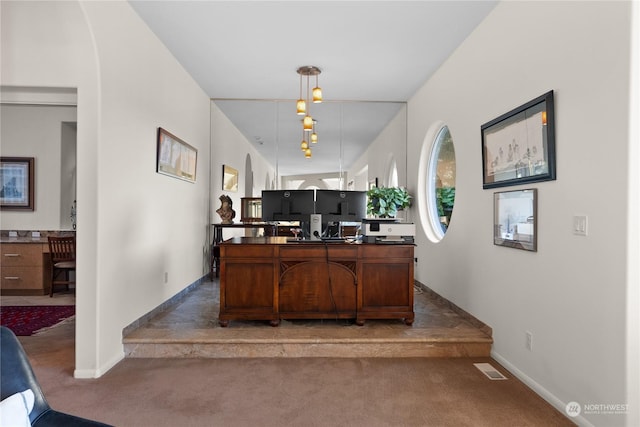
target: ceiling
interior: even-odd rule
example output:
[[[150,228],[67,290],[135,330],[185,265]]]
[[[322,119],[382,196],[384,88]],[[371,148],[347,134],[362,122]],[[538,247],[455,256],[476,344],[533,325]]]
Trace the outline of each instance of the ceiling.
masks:
[[[128,0],[133,8],[221,110],[266,159],[276,167],[280,176],[334,172],[348,169],[393,117],[404,110],[403,106],[496,5],[496,1],[252,1],[206,1]],[[299,147],[302,137],[300,117],[295,114],[295,102],[300,92],[300,80],[296,70],[302,65],[314,65],[320,68],[319,84],[323,90],[324,103],[311,105],[311,114],[317,121],[318,144],[314,145],[312,158],[305,159]]]

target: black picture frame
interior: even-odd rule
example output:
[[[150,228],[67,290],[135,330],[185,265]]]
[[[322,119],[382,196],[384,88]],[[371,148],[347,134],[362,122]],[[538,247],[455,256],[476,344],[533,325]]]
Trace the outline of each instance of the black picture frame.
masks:
[[[552,90],[486,123],[481,126],[483,189],[510,186],[545,181],[556,180],[555,126],[554,95]]]
[[[537,204],[537,189],[525,189],[499,192],[494,193],[494,237],[494,245],[502,246],[536,252],[537,250],[538,219]]]
[[[33,157],[0,157],[0,210],[17,210],[34,211],[35,189],[35,161]]]

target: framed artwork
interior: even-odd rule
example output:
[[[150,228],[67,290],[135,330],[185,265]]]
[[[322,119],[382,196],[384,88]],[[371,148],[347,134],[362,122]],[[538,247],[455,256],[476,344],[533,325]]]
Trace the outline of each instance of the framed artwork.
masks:
[[[368,181],[367,190],[371,189],[372,188],[378,187],[378,177],[371,179]]]
[[[497,245],[520,249],[531,251],[537,251],[537,189],[526,189],[520,190],[494,193],[494,244]]]
[[[193,147],[174,135],[162,128],[158,128],[157,143],[157,173],[163,174],[191,182],[195,182],[196,178],[197,154],[197,150]]]
[[[223,191],[236,192],[238,191],[238,171],[235,169],[227,165],[223,165],[223,184],[222,189]]]
[[[34,188],[35,184],[34,179],[34,157],[0,157],[0,209],[5,210],[34,210]]]
[[[483,174],[483,185],[484,189],[552,180],[556,180],[554,102],[553,91],[549,91],[543,95],[481,126]]]

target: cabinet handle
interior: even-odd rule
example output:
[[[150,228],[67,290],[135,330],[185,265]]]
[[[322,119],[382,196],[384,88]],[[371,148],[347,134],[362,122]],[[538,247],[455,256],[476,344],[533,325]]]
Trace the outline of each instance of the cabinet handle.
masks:
[[[16,254],[10,253],[4,254],[5,257],[19,257],[20,255],[21,254],[15,253]]]
[[[19,280],[20,278],[21,277],[11,276],[5,276],[4,279],[7,280]]]

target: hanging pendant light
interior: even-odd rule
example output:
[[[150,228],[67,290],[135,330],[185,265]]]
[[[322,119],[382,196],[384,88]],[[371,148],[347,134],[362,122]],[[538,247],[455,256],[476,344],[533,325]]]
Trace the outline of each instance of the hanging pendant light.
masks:
[[[313,128],[313,120],[311,116],[310,115],[306,115],[304,118],[303,123],[303,127],[304,131],[311,131]]]
[[[306,142],[305,133],[303,130],[302,140],[300,145],[301,149],[303,152],[307,150],[309,147],[309,145],[307,141]]]
[[[321,103],[322,101],[322,89],[319,87],[318,82],[318,74],[316,74],[316,85],[313,89],[312,91],[313,103]]]
[[[318,142],[318,136],[316,132],[316,127],[317,121],[315,120],[313,120],[312,131],[310,138],[311,143],[314,144]]]
[[[297,114],[300,115],[305,115],[306,113],[306,103],[302,96],[302,74],[300,74],[300,88],[299,99],[298,99],[296,104]]]
[[[318,79],[318,75],[322,72],[317,66],[302,66],[297,69],[297,72],[300,76],[300,85],[299,98],[296,104],[296,111],[298,115],[304,115],[303,124],[303,138],[300,147],[304,151],[306,159],[311,157],[311,150],[305,136],[305,132],[311,132],[309,139],[314,145],[318,140],[318,136],[315,130],[315,121],[311,115],[310,108],[311,103],[318,103],[322,102],[322,90],[319,86]],[[316,77],[315,87],[310,91],[310,79],[311,75]],[[303,76],[306,76],[306,97],[303,97]]]

